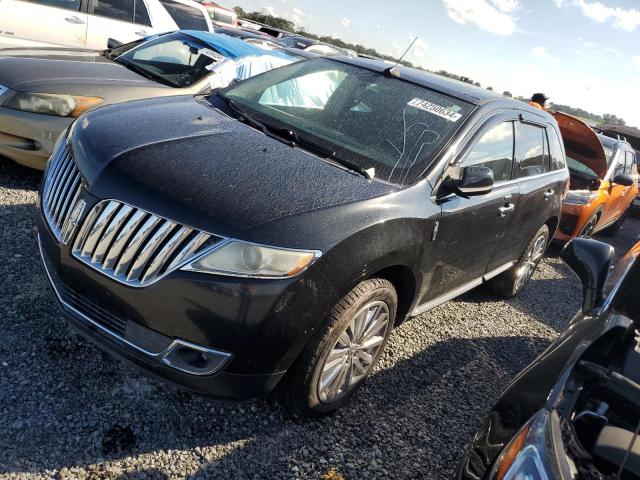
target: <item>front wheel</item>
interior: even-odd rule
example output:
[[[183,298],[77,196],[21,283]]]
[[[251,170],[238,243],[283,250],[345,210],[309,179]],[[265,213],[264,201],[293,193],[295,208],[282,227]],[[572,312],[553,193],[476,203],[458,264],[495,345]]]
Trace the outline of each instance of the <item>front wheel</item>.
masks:
[[[517,295],[522,291],[529,281],[543,257],[549,241],[549,228],[544,224],[535,235],[516,264],[511,268],[497,277],[489,281],[490,288],[497,293],[507,298],[511,298]]]
[[[303,416],[321,416],[336,410],[346,403],[370,373],[378,360],[389,337],[395,321],[397,306],[397,295],[392,283],[383,279],[370,279],[360,283],[334,307],[328,319],[316,333],[287,374],[282,389],[284,400],[295,412]]]

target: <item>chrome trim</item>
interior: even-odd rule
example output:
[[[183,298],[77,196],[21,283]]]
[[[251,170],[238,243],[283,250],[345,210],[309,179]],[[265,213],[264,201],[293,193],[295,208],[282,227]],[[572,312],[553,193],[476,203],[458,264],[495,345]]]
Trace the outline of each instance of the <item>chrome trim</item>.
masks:
[[[63,299],[49,271],[48,265],[45,258],[40,235],[38,235],[38,245],[41,258],[44,269],[52,289],[57,299],[63,308],[86,321],[98,329],[103,333],[124,344],[146,355],[152,359],[158,360],[173,369],[196,376],[202,376],[215,374],[225,368],[233,357],[232,353],[222,351],[209,348],[180,339],[175,339],[163,350],[159,352],[150,352],[114,332],[67,303]],[[195,373],[172,365],[166,358],[177,346],[183,346],[206,353],[223,357],[223,360],[218,367],[210,371]]]
[[[95,270],[112,279],[131,287],[144,287],[149,286],[193,259],[201,253],[209,251],[208,242],[215,242],[214,246],[224,243],[224,238],[194,229],[116,200],[103,200],[95,205],[84,220],[71,252],[74,257]]]
[[[409,315],[409,317],[414,317],[421,314],[446,302],[461,295],[474,288],[502,273],[514,266],[517,262],[513,261],[505,264],[471,281],[466,283],[459,287],[443,295],[414,308],[414,309]]]
[[[65,144],[61,144],[52,156],[51,160],[45,175],[42,196],[42,208],[46,221],[57,240],[65,244],[70,240],[76,225],[69,221],[71,215],[76,209],[82,189],[82,178],[74,163],[70,150]]]

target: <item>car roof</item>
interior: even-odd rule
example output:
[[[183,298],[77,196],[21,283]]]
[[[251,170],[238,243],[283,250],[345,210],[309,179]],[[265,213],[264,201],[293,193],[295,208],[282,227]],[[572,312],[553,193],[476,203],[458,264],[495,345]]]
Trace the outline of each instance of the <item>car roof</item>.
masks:
[[[398,78],[466,101],[478,106],[494,101],[509,105],[522,110],[528,111],[538,116],[551,117],[548,113],[519,100],[503,96],[495,92],[464,82],[413,68],[400,65]],[[381,73],[393,66],[380,60],[358,57],[331,56],[325,58],[369,69]]]
[[[603,144],[605,146],[612,149],[620,149],[633,150],[632,146],[626,141],[614,138],[598,132],[598,136]]]
[[[219,33],[223,34],[237,38],[254,38],[264,40],[269,40],[273,41],[272,37],[267,37],[262,34],[250,32],[243,29],[214,26],[213,33]]]

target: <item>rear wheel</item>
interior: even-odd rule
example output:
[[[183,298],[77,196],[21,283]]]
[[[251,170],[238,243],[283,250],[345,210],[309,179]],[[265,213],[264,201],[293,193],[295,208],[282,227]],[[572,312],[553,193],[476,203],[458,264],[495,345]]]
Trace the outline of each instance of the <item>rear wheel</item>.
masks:
[[[395,321],[397,306],[397,294],[392,284],[385,279],[372,279],[361,282],[334,307],[328,319],[305,348],[289,372],[282,387],[284,401],[297,413],[304,416],[321,416],[336,410],[346,403],[370,373],[377,362],[390,335]]]
[[[516,264],[511,268],[494,279],[490,280],[488,284],[491,289],[497,293],[507,298],[513,297],[519,294],[530,280],[543,257],[549,241],[549,230],[547,226],[543,225],[533,238]]]

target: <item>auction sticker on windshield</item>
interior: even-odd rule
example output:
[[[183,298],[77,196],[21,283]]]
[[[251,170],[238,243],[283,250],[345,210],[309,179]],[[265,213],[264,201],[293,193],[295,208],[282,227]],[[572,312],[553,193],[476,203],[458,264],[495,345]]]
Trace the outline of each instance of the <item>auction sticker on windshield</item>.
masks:
[[[419,98],[415,98],[408,102],[408,105],[422,110],[433,114],[446,119],[452,122],[457,122],[462,116],[461,114],[447,108],[430,102]]]

